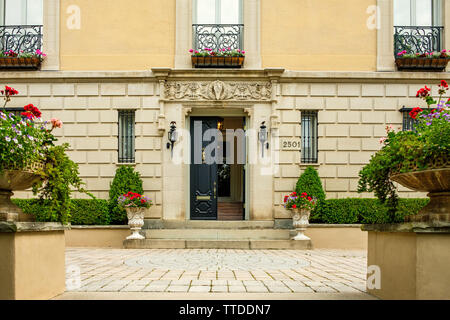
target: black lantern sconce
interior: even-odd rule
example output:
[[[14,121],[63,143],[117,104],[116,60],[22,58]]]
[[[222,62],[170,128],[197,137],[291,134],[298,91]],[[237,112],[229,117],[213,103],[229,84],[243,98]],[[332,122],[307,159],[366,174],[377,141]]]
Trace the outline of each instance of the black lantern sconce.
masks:
[[[173,120],[170,124],[170,129],[168,132],[168,138],[169,142],[167,144],[167,149],[171,148],[171,157],[173,157],[173,147],[178,138],[178,133],[176,130],[176,122],[174,121]]]
[[[261,124],[259,134],[259,140],[261,144],[262,156],[263,158],[264,156],[264,150],[265,146],[268,150],[269,148],[269,143],[267,142],[268,138],[268,133],[267,128],[265,124],[265,122],[264,120]]]

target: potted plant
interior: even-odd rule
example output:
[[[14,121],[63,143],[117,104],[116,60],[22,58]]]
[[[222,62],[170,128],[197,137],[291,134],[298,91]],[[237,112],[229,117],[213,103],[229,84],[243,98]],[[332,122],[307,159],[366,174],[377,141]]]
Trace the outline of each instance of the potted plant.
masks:
[[[416,70],[423,71],[442,71],[446,68],[450,58],[450,56],[447,50],[443,50],[440,52],[412,53],[409,53],[405,50],[398,52],[395,60],[398,70],[403,71],[401,70],[412,71]]]
[[[37,69],[40,67],[41,63],[46,56],[42,51],[38,49],[33,53],[21,51],[18,53],[12,50],[4,52],[0,52],[0,69],[15,69],[19,68],[32,69]]]
[[[117,199],[119,207],[125,209],[127,213],[128,223],[132,232],[132,234],[125,239],[132,240],[138,240],[145,239],[139,232],[144,224],[144,216],[145,210],[152,206],[152,201],[145,196],[131,191],[127,193],[118,197]]]
[[[245,57],[245,51],[239,49],[223,48],[216,51],[212,49],[208,48],[203,49],[199,50],[190,49],[192,64],[194,68],[241,68],[243,65]]]
[[[285,208],[291,210],[293,214],[293,225],[297,232],[297,235],[292,240],[311,240],[304,233],[306,229],[309,224],[310,211],[314,209],[317,203],[317,199],[308,195],[305,191],[299,196],[296,191],[292,193],[284,197],[284,204]]]
[[[398,201],[398,196],[393,181],[397,182],[412,190],[428,192],[430,203],[415,216],[409,216],[408,221],[450,221],[449,205],[450,187],[450,115],[449,111],[450,99],[446,101],[442,99],[449,89],[447,82],[443,79],[439,85],[439,98],[436,102],[430,94],[431,89],[426,86],[417,92],[417,96],[425,100],[428,108],[424,110],[418,107],[414,108],[410,113],[410,117],[417,120],[415,130],[395,132],[389,125],[387,129],[387,137],[381,138],[380,143],[384,146],[371,159],[369,163],[360,171],[359,192],[373,192],[383,202],[387,203],[392,215],[392,222],[401,222],[394,214]],[[436,104],[435,108],[431,107]]]

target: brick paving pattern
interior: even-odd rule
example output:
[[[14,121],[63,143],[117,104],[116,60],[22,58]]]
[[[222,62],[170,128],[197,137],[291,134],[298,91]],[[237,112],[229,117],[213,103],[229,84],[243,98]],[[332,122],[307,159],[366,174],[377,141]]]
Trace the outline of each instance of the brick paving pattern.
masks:
[[[90,292],[188,292],[203,293],[207,292],[222,293],[356,293],[365,292],[366,266],[366,252],[360,251],[328,250],[324,249],[312,250],[245,250],[223,249],[165,249],[143,250],[99,249],[70,248],[66,249],[67,291]]]

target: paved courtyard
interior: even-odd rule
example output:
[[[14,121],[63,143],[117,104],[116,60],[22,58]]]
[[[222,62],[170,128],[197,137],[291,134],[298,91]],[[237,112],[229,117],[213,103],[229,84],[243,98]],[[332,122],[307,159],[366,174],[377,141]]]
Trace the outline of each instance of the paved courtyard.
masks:
[[[66,252],[67,284],[67,292],[142,292],[181,293],[313,293],[364,293],[366,274],[366,251],[320,250],[244,250],[220,249],[175,249],[135,250],[84,248],[68,248]]]

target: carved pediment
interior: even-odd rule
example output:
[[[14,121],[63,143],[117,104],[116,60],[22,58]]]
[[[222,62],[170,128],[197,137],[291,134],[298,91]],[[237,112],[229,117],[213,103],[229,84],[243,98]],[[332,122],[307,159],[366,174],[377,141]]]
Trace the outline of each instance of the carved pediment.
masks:
[[[174,82],[170,81],[165,83],[164,90],[165,99],[172,100],[201,100],[212,101],[210,100],[221,101],[233,100],[240,101],[271,100],[272,94],[272,82],[225,82],[218,80],[210,82],[201,81],[197,82],[191,81],[193,82]]]

